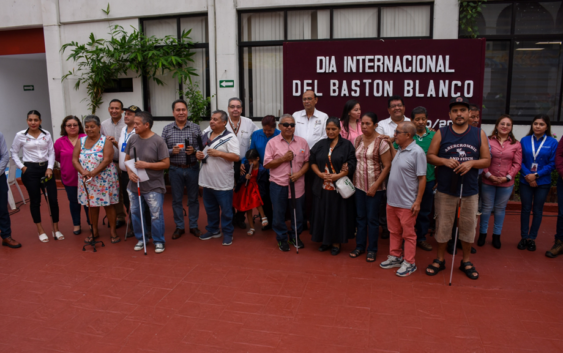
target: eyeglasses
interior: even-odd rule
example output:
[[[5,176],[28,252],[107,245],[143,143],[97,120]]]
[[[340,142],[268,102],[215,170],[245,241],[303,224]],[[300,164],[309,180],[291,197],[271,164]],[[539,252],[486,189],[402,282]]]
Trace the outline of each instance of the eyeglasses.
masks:
[[[396,135],[404,133],[409,133],[407,132],[403,132],[398,130],[394,130],[394,134]]]
[[[240,109],[243,107],[239,105],[238,106],[232,105],[231,105],[230,104],[229,108],[234,109]]]
[[[281,125],[287,128],[288,127],[294,128],[297,125],[294,123],[282,123],[279,125]]]
[[[393,109],[397,108],[401,108],[404,106],[401,104],[397,104],[395,105],[391,105],[390,108]]]
[[[74,127],[78,127],[78,124],[67,124],[66,127],[70,128]]]

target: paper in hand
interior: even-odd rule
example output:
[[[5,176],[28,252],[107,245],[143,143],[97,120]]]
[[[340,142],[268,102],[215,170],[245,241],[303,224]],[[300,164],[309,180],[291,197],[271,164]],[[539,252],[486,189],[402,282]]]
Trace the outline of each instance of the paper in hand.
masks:
[[[129,160],[125,161],[125,165],[134,173],[139,177],[139,181],[141,182],[148,181],[149,179],[148,175],[145,169],[137,169],[135,166],[135,162],[134,158]]]

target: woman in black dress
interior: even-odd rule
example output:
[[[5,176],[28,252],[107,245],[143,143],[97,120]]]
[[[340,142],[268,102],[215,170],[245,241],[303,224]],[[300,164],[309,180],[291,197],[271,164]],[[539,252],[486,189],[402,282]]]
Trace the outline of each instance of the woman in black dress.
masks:
[[[340,245],[354,237],[355,223],[355,205],[354,196],[347,199],[342,198],[335,188],[334,183],[340,178],[353,175],[356,167],[356,159],[354,146],[351,142],[340,136],[340,122],[338,118],[332,117],[327,120],[326,126],[327,138],[317,142],[311,151],[309,161],[311,168],[316,175],[313,185],[313,211],[311,225],[312,242],[323,242],[318,251],[325,251],[331,249],[331,255],[337,255],[340,251]]]

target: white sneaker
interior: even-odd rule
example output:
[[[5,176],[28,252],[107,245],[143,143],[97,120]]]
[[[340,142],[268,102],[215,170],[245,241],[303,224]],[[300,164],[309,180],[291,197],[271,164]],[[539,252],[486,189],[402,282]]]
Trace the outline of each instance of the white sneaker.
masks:
[[[381,263],[380,266],[381,268],[388,269],[398,267],[400,267],[403,262],[403,258],[401,257],[398,258],[394,256],[390,255],[388,255],[387,258],[387,260]]]
[[[156,243],[155,246],[155,253],[160,253],[164,252],[165,248],[164,244],[162,243]]]
[[[144,249],[144,244],[142,240],[139,240],[135,246],[134,249],[136,251],[140,251]]]
[[[401,277],[405,277],[410,275],[416,271],[417,269],[416,265],[415,264],[411,264],[404,260],[400,268],[396,271],[396,275]]]

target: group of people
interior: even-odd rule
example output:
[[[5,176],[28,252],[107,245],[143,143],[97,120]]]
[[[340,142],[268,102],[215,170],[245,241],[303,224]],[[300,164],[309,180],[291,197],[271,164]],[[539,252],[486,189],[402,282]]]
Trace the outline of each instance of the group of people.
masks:
[[[187,232],[203,240],[221,238],[224,246],[232,245],[235,226],[256,234],[254,208],[263,230],[273,229],[279,250],[290,251],[290,246],[305,247],[299,236],[308,228],[319,249],[338,256],[343,244],[354,238],[356,244],[349,256],[356,259],[365,253],[368,263],[376,260],[379,238],[390,238],[389,256],[379,265],[384,269],[397,268],[397,276],[408,276],[417,270],[415,259],[416,247],[431,252],[432,246],[425,240],[430,228],[434,228],[438,256],[426,269],[426,275],[434,276],[445,268],[445,252],[456,233],[463,253],[460,268],[471,280],[480,276],[470,260],[479,216],[480,222],[477,246],[486,244],[490,216],[494,214],[492,245],[499,248],[506,207],[519,172],[522,205],[519,249],[533,251],[554,168],[563,176],[563,144],[552,137],[549,117],[540,114],[533,119],[529,134],[518,142],[513,133],[513,121],[509,115],[500,115],[489,137],[479,127],[479,109],[463,97],[452,98],[448,108],[451,123],[435,131],[429,128],[427,110],[423,107],[414,107],[408,119],[404,102],[399,95],[388,99],[389,117],[381,120],[372,112],[362,112],[359,101],[348,100],[339,119],[315,109],[319,98],[311,89],[303,93],[303,110],[276,118],[270,115],[263,118],[261,130],[249,119],[242,116],[242,101],[236,97],[228,100],[227,111],[212,111],[209,127],[204,130],[189,120],[187,103],[180,99],[172,103],[173,122],[165,126],[160,136],[152,131],[153,116],[133,105],[126,108],[116,98],[109,103],[110,118],[101,123],[97,116],[89,115],[82,122],[75,116],[66,116],[61,127],[61,137],[53,143],[50,133],[41,128],[41,114],[33,109],[27,116],[28,129],[18,132],[11,148],[11,157],[22,172],[22,180],[29,194],[31,214],[41,241],[50,241],[41,223],[40,206],[42,189],[48,200],[53,224],[53,237],[61,241],[65,236],[60,232],[56,184],[53,175],[55,161],[59,162],[61,179],[68,197],[75,235],[81,234],[81,211],[83,207],[92,230],[85,243],[99,237],[99,208],[104,207],[109,224],[112,244],[121,241],[115,230],[127,224],[127,236],[135,235],[138,240],[134,250],[145,248],[144,239],[152,238],[156,254],[165,251],[165,234],[163,209],[166,170],[170,182],[175,229],[170,235],[175,241]],[[0,198],[0,229],[3,245],[14,248],[22,246],[11,237],[9,216],[5,200]],[[554,258],[563,252],[563,216],[560,205],[555,244],[545,255]],[[4,139],[0,134],[0,177],[4,177],[9,155]],[[204,233],[198,227],[200,186],[207,219]],[[183,198],[187,191],[188,229],[185,224]],[[558,185],[559,206],[563,197],[563,182],[559,176]],[[7,197],[6,182],[0,180],[1,198]],[[530,227],[530,213],[533,209],[533,219]]]

